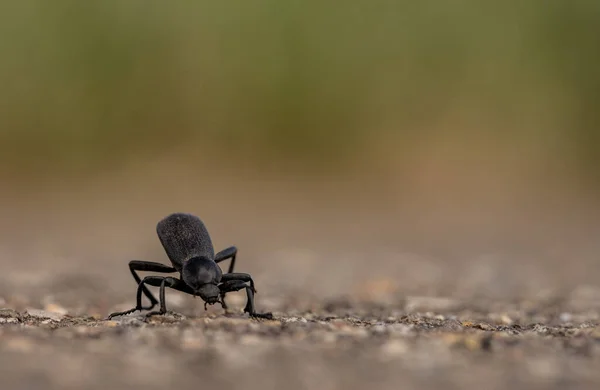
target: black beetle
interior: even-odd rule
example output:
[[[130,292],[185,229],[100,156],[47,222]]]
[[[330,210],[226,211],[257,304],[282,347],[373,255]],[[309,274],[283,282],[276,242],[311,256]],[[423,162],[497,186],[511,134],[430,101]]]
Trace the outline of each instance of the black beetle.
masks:
[[[254,295],[256,291],[252,277],[247,273],[233,273],[238,248],[232,246],[221,251],[215,255],[213,245],[209,234],[203,222],[194,215],[182,213],[174,213],[158,222],[156,229],[160,241],[173,266],[168,266],[160,263],[136,260],[129,261],[129,268],[138,285],[136,307],[123,312],[116,312],[109,315],[108,319],[118,316],[132,313],[138,310],[152,310],[158,302],[148,289],[146,285],[159,287],[160,310],[148,313],[147,316],[166,313],[165,296],[165,286],[195,296],[200,296],[205,302],[205,310],[207,304],[220,303],[223,309],[227,309],[224,299],[227,292],[238,291],[245,288],[247,295],[247,303],[244,309],[251,317],[273,319],[272,313],[256,313],[254,306]],[[156,276],[148,276],[141,280],[136,271],[147,271],[165,273],[179,272],[180,278]],[[218,263],[228,259],[232,259],[227,273],[223,273]],[[149,307],[142,307],[142,291],[152,303]]]

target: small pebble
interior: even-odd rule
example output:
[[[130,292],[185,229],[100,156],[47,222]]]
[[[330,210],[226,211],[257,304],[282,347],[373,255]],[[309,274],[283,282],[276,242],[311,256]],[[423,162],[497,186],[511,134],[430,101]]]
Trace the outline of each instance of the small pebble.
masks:
[[[560,320],[563,322],[568,322],[572,321],[572,314],[564,312],[560,314]]]
[[[64,315],[68,314],[68,310],[65,308],[56,304],[52,303],[50,303],[45,306],[44,310],[48,312],[55,313],[62,315]]]
[[[533,328],[533,332],[540,333],[540,334],[544,334],[548,333],[548,329],[546,326],[538,324],[536,324]]]
[[[451,331],[460,331],[462,330],[462,326],[461,323],[456,320],[448,320],[443,324],[443,328],[446,330]]]

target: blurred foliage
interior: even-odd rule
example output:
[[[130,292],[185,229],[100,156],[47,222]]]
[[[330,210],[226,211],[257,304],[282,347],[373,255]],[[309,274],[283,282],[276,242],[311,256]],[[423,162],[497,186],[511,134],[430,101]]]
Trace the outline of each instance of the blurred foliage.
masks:
[[[198,150],[223,150],[229,157],[241,152],[268,159],[297,158],[319,163],[358,156],[372,142],[394,142],[399,153],[416,141],[450,134],[458,142],[468,142],[472,134],[514,144],[529,143],[546,148],[558,159],[567,159],[593,171],[599,161],[600,57],[600,2],[578,0],[484,1],[469,0],[408,2],[399,0],[351,1],[228,1],[168,2],[152,0],[77,1],[73,0],[25,0],[0,3],[0,149],[4,167],[42,169],[57,163],[83,166],[113,164],[131,156],[172,149],[181,144],[198,146]]]

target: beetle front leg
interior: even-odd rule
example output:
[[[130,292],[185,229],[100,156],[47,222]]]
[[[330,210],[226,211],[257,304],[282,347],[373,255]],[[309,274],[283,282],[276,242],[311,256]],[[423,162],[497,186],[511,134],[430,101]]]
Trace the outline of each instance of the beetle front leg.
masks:
[[[169,287],[173,289],[193,295],[193,292],[185,283],[178,279],[171,277],[147,276],[139,283],[136,296],[136,307],[126,311],[113,313],[108,316],[109,320],[116,316],[120,316],[147,309],[142,306],[142,294],[147,290],[146,285],[160,287],[159,294],[159,298],[160,310],[148,313],[147,316],[166,313],[165,287]]]
[[[224,274],[222,280],[223,283],[219,286],[222,294],[229,292],[238,291],[244,288],[246,289],[247,301],[244,311],[254,318],[274,319],[271,312],[264,313],[258,313],[255,311],[254,300],[254,295],[256,291],[254,287],[254,283],[250,275],[238,273]],[[250,285],[247,284],[249,281]]]
[[[228,273],[222,275],[221,282],[224,282],[223,283],[236,281],[249,282],[252,289],[254,293],[257,293],[256,288],[255,290],[254,282],[250,274],[244,273]]]
[[[215,256],[215,263],[219,263],[228,259],[232,259],[231,260],[228,271],[229,274],[233,273],[235,265],[237,253],[237,249],[234,245],[219,252]],[[221,293],[221,303],[223,308],[227,310],[227,306],[225,300],[226,293]]]

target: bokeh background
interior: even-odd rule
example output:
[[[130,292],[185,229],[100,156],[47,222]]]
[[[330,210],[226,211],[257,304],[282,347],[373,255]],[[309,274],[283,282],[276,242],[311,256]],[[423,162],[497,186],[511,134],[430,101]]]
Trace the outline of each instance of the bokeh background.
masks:
[[[419,323],[440,313],[447,319],[505,321],[522,318],[532,322],[600,322],[600,174],[600,2],[588,0],[476,1],[328,0],[282,1],[0,0],[0,307],[21,311],[39,309],[100,318],[135,305],[135,285],[126,265],[130,259],[168,262],[154,230],[157,222],[171,212],[191,212],[205,220],[217,250],[235,244],[239,249],[236,271],[251,273],[256,282],[258,310],[285,316],[364,310],[398,321],[406,314]],[[288,331],[259,333],[271,325],[248,323],[245,337],[233,339],[246,322],[222,317],[223,330],[191,326],[137,327],[129,321],[109,332],[114,323],[49,330],[57,324],[43,320],[33,327],[9,324],[16,314],[5,310],[0,329],[0,380],[10,388],[161,388],[205,385],[221,388],[397,388],[400,383],[409,388],[557,388],[588,381],[589,388],[598,389],[596,340],[578,355],[564,338],[546,336],[544,326],[514,338],[516,345],[492,353],[449,349],[439,331],[449,335],[461,326],[431,329],[432,338],[417,338],[403,319],[393,340],[377,335],[359,339],[328,332],[329,343],[302,338],[315,322],[288,324]],[[168,291],[166,307],[192,317],[205,315],[200,301]],[[228,295],[230,308],[244,308],[242,292]],[[578,328],[563,332],[580,341]],[[347,331],[367,332],[344,325]]]
[[[104,315],[117,305],[133,303],[134,285],[125,264],[131,259],[167,261],[154,231],[157,220],[174,211],[194,212],[206,221],[218,250],[232,244],[239,247],[238,270],[253,273],[265,301],[287,297],[318,299],[328,296],[375,299],[406,294],[473,297],[489,296],[502,300],[551,292],[560,296],[598,285],[598,189],[600,86],[600,3],[591,1],[532,0],[528,2],[434,1],[245,1],[205,2],[30,0],[0,4],[0,260],[3,281],[0,296],[9,306],[39,306],[43,296],[70,307],[90,305]]]

